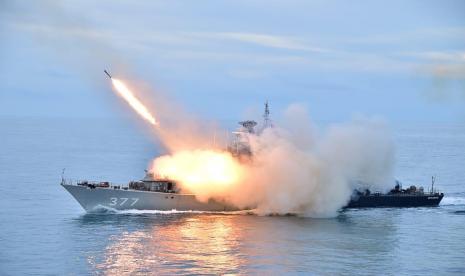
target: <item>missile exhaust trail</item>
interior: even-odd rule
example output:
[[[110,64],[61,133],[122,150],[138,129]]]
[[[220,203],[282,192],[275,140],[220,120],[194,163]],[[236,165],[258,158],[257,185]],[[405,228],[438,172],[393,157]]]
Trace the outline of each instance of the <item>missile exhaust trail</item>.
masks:
[[[114,89],[117,93],[120,96],[128,103],[130,107],[144,119],[153,125],[158,126],[158,123],[155,118],[147,108],[136,96],[126,85],[123,81],[112,77],[106,69],[104,72],[110,79],[113,85]]]

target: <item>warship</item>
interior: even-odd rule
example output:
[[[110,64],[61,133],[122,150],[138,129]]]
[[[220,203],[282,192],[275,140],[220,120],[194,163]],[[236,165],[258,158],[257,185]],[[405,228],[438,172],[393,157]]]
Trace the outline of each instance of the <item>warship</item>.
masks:
[[[126,186],[117,185],[107,182],[103,182],[79,181],[75,183],[69,180],[62,178],[61,184],[78,202],[88,212],[98,211],[104,209],[127,210],[133,209],[140,210],[158,210],[162,211],[166,210],[189,211],[239,211],[240,209],[224,201],[210,199],[206,202],[199,201],[194,194],[184,193],[180,190],[178,185],[173,181],[165,179],[157,179],[151,172],[146,172],[146,176],[142,180],[129,182]],[[371,192],[367,188],[363,191],[356,189],[353,194],[349,202],[343,209],[358,208],[401,207],[425,207],[438,206],[444,195],[433,188],[433,184],[431,190],[425,192],[422,187],[411,186],[404,190],[399,182],[389,193]]]
[[[199,211],[235,211],[239,209],[225,202],[211,199],[206,202],[202,202],[197,199],[194,194],[182,193],[174,181],[163,179],[156,179],[152,173],[147,172],[145,178],[139,181],[131,181],[125,186],[112,184],[108,182],[79,181],[75,183],[69,180],[62,178],[61,184],[78,202],[88,212],[98,211],[104,209],[127,210],[131,209],[142,210],[167,210],[188,211],[192,210]]]
[[[431,189],[426,192],[422,186],[417,188],[414,184],[406,189],[402,189],[402,184],[398,181],[393,189],[386,193],[376,192],[372,193],[369,189],[361,190],[355,189],[349,202],[344,208],[364,208],[387,207],[417,207],[438,206],[444,196],[444,194],[434,189],[435,177],[432,177]]]

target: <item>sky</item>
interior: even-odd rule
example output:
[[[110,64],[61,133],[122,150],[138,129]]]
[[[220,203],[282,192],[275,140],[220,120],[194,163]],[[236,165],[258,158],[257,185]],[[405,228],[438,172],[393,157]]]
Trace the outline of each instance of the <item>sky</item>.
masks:
[[[119,118],[130,113],[111,91],[111,86],[102,69],[107,69],[115,76],[145,86],[149,96],[163,93],[183,105],[188,111],[210,119],[225,120],[255,116],[262,111],[263,103],[268,100],[275,116],[292,103],[304,104],[316,121],[342,121],[359,114],[380,117],[393,124],[405,122],[465,123],[465,1],[273,1],[105,1],[0,1],[0,118],[22,117],[30,118]]]

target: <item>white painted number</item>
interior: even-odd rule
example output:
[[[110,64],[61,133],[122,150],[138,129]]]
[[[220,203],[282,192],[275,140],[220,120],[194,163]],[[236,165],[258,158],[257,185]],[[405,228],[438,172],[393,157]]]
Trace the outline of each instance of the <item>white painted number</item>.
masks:
[[[118,202],[120,206],[122,206],[126,204],[127,201],[128,202],[129,198],[121,198],[111,197],[110,200],[110,204],[108,205],[113,206],[118,205]],[[131,198],[132,201],[130,205],[131,206],[135,205],[138,202],[139,198]]]
[[[117,200],[119,199],[113,197],[111,198],[110,199],[110,205],[113,206],[117,204]]]
[[[132,198],[133,201],[131,205],[129,206],[132,206],[136,203],[138,202],[139,198]]]
[[[128,199],[129,198],[120,198],[122,202],[121,201],[120,206],[124,205]]]

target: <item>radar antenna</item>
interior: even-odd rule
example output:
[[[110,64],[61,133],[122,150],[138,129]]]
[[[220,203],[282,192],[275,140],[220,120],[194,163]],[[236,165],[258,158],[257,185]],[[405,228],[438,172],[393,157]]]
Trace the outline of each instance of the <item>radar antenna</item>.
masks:
[[[254,127],[258,124],[255,121],[251,120],[245,120],[247,121],[242,121],[238,123],[245,129],[247,133],[254,134],[255,132]]]
[[[265,103],[265,110],[263,116],[264,119],[262,129],[261,128],[262,132],[264,129],[273,127],[272,120],[271,122],[270,115],[269,104],[267,100]]]

